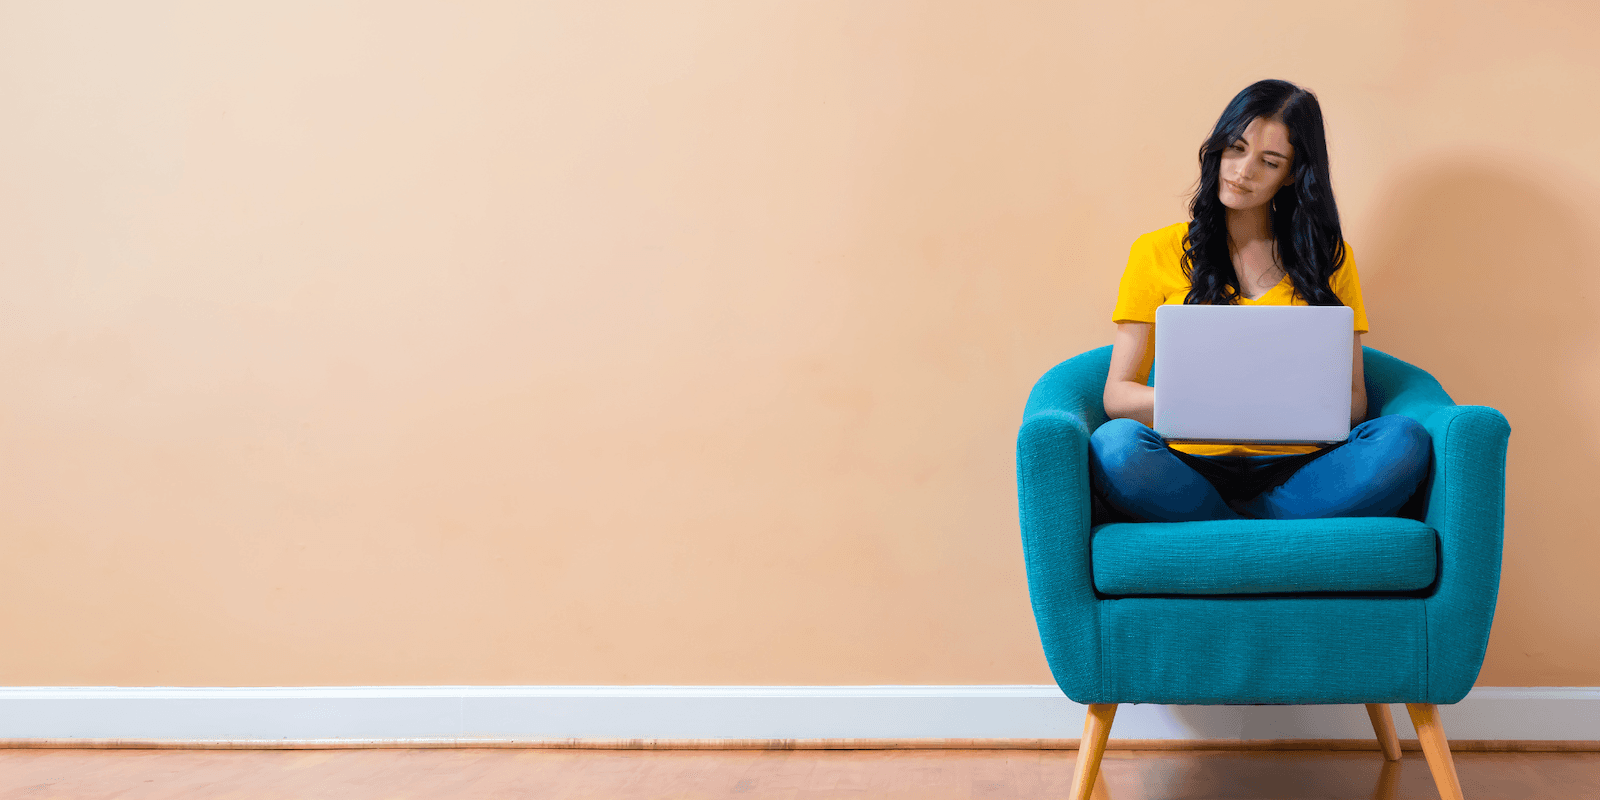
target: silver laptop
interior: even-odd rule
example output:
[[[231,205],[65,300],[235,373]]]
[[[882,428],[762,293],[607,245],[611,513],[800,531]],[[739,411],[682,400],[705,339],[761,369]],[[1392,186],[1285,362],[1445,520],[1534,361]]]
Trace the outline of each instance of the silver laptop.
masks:
[[[1328,443],[1346,440],[1349,433],[1352,376],[1353,310],[1344,306],[1276,306],[1162,305],[1156,312],[1154,375],[1155,395],[1154,428],[1165,440],[1184,442]]]

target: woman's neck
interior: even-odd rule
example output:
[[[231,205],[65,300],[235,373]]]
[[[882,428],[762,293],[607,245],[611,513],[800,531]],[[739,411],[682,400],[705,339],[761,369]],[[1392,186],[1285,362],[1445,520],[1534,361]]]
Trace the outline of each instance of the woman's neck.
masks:
[[[1237,248],[1255,241],[1272,241],[1274,238],[1267,205],[1262,205],[1254,208],[1243,210],[1228,209],[1226,213],[1226,221],[1230,242]]]

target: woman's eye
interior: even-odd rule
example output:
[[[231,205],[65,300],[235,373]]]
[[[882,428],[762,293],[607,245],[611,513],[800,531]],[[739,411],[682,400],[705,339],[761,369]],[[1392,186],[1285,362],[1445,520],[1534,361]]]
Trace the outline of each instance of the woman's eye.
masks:
[[[1274,163],[1268,162],[1264,162],[1269,169],[1276,169],[1281,165]]]

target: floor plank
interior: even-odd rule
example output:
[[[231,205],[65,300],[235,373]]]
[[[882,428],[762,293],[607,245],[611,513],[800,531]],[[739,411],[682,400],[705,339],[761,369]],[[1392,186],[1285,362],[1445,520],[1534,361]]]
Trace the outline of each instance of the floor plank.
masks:
[[[1012,800],[1063,796],[1070,783],[1076,752],[1067,750],[635,751],[436,749],[428,750],[0,750],[0,798],[116,798],[120,800],[185,797],[374,800],[485,798],[525,800],[699,798],[710,800],[815,800],[822,798],[921,800]],[[1377,752],[1325,751],[1107,751],[1101,770],[1104,794],[1114,800],[1369,800],[1434,800],[1437,796],[1421,754],[1408,752],[1400,762],[1385,762]],[[1454,754],[1467,798],[1479,800],[1600,800],[1600,753],[1467,753]]]

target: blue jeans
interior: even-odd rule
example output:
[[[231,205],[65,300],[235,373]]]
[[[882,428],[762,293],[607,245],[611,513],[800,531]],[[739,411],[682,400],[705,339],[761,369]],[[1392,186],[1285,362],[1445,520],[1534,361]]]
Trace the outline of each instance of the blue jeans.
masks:
[[[1093,487],[1110,507],[1136,520],[1157,522],[1247,518],[1288,519],[1353,516],[1392,516],[1404,505],[1427,474],[1431,453],[1430,437],[1420,424],[1403,415],[1388,415],[1369,420],[1354,427],[1345,443],[1309,459],[1302,455],[1232,456],[1195,456],[1175,453],[1151,428],[1131,419],[1114,419],[1099,427],[1090,438],[1089,457]],[[1196,466],[1211,474],[1267,474],[1270,486],[1256,495],[1227,498]],[[1243,483],[1222,481],[1225,492],[1250,483],[1247,478]],[[1292,470],[1286,480],[1271,474],[1275,467],[1280,472]]]

